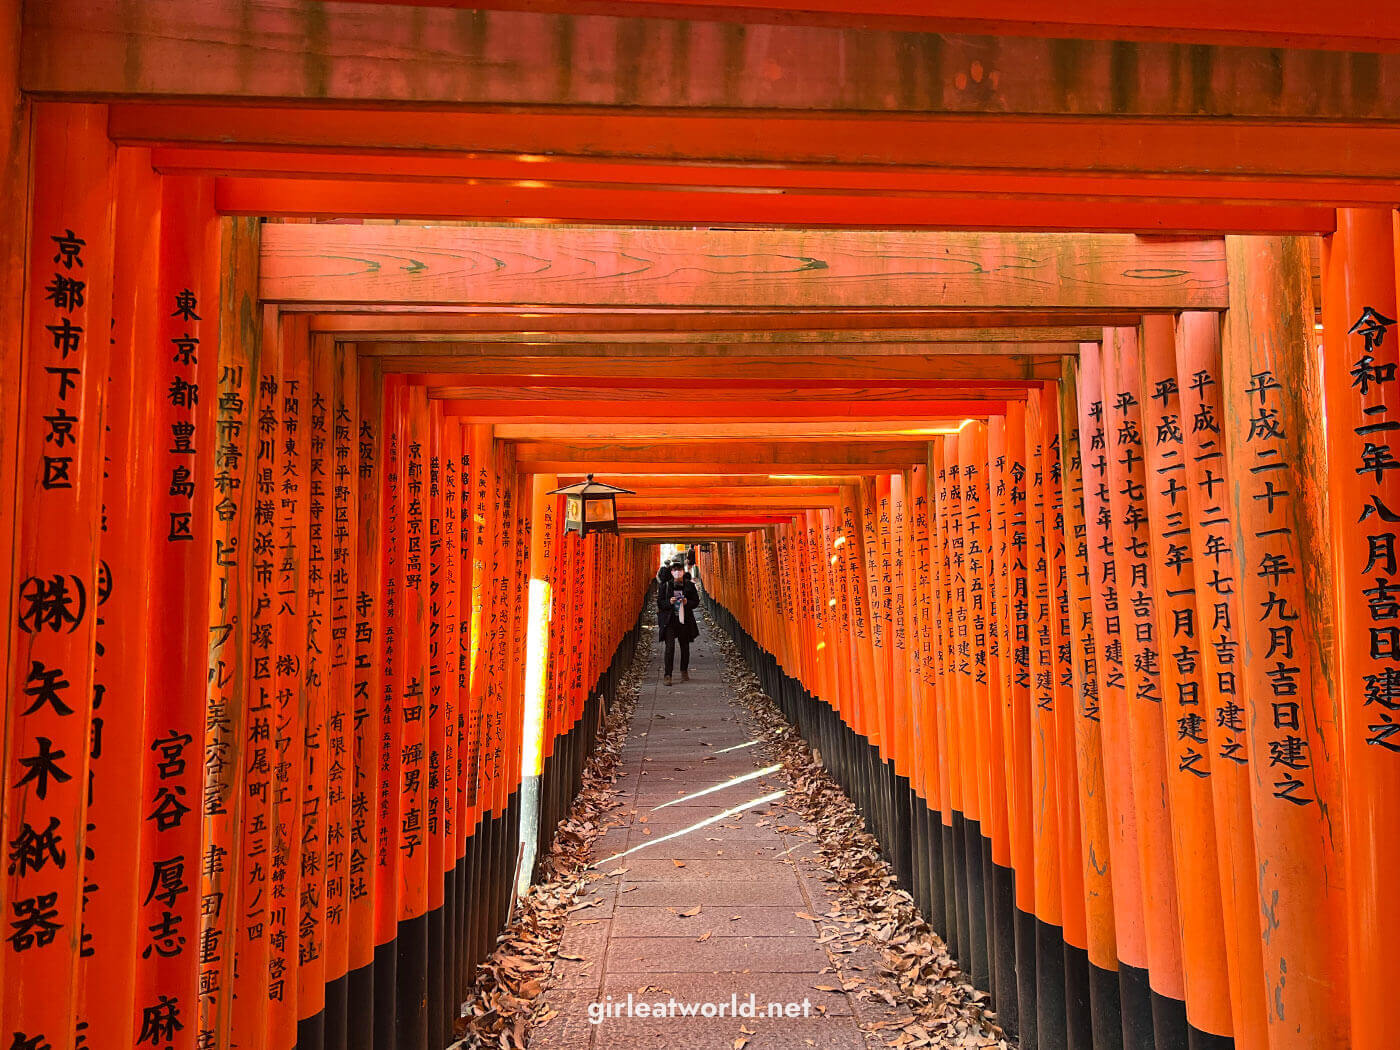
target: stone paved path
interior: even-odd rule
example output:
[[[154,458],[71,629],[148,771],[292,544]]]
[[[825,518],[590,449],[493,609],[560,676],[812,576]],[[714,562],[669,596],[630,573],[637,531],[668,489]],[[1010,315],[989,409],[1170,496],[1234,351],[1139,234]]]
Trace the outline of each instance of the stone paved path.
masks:
[[[534,1031],[530,1046],[547,1050],[682,1048],[734,1050],[736,1039],[749,1034],[748,1050],[818,1047],[827,1050],[867,1047],[860,1023],[875,1019],[875,1007],[842,991],[819,923],[798,915],[820,915],[830,904],[828,892],[814,875],[809,837],[786,828],[798,818],[771,807],[771,796],[782,790],[782,776],[763,766],[758,747],[740,724],[741,708],[731,706],[710,624],[703,624],[689,681],[665,688],[660,681],[662,646],[655,646],[622,757],[619,822],[596,841],[594,853],[597,869],[610,875],[592,884],[585,899],[599,904],[573,912],[545,1003],[558,1013]],[[754,995],[760,1016],[772,1001],[797,1004],[797,1018],[616,1017],[589,1023],[589,1004],[625,1001],[630,992],[635,1002],[724,1003]],[[873,951],[863,967],[848,954],[839,960],[848,970],[873,968]]]

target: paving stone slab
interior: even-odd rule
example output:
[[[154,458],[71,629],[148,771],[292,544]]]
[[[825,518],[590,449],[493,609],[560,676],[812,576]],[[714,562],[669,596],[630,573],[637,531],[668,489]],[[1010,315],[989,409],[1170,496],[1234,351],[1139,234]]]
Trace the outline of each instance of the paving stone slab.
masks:
[[[664,881],[688,882],[697,881],[731,881],[783,879],[795,881],[796,876],[791,864],[773,858],[725,857],[695,858],[687,861],[680,858],[650,857],[637,857],[629,860],[627,880],[631,882]],[[665,843],[659,849],[664,851]]]
[[[641,907],[620,909],[613,920],[612,931],[615,936],[673,936],[698,935],[710,929],[717,936],[816,936],[819,932],[812,920],[799,918],[802,908],[742,905],[729,907],[710,906],[692,917],[680,913],[690,910],[673,907]]]
[[[693,936],[681,937],[612,937],[608,945],[607,967],[609,974],[720,970],[737,970],[762,973],[819,973],[830,965],[830,959],[813,936],[785,937],[724,937],[717,934],[703,941],[697,939],[707,930]]]
[[[661,1048],[668,1050],[732,1050],[736,1038],[744,1034],[740,1027],[753,1031],[744,1050],[866,1050],[868,1042],[851,1017],[829,1017],[803,1020],[659,1019],[628,1018],[599,1023],[592,1046],[595,1050],[623,1050]]]
[[[761,902],[770,906],[799,906],[807,902],[795,877],[790,879],[777,879],[758,881],[631,882],[622,884],[617,899],[617,907],[675,906],[684,908],[696,905],[741,905]]]

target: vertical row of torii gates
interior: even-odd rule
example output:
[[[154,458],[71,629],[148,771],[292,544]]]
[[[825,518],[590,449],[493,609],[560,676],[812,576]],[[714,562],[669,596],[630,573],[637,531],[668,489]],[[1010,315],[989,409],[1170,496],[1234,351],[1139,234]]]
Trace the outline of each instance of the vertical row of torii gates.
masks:
[[[1387,882],[1400,856],[1400,494],[1396,215],[1400,169],[1400,20],[1388,4],[1129,5],[1073,0],[1052,5],[769,0],[498,0],[471,11],[451,0],[0,0],[0,512],[5,700],[0,1047],[440,1050],[510,904],[523,792],[539,802],[542,840],[564,809],[630,653],[660,541],[696,540],[712,611],[864,809],[904,882],[1023,1047],[1391,1047],[1400,909]],[[565,536],[553,487],[591,473],[626,486],[618,536]]]

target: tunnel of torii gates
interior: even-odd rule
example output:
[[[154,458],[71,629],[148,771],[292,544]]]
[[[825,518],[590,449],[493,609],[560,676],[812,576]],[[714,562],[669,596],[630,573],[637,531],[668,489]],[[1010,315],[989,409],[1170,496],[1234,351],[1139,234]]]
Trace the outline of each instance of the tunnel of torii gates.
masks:
[[[0,32],[0,513],[5,701],[0,1046],[15,1050],[131,1047],[440,1050],[510,908],[519,857],[548,844],[630,657],[662,542],[697,543],[708,610],[864,812],[903,884],[1022,1047],[1394,1047],[1395,870],[1400,854],[1400,483],[1395,242],[1400,29],[1384,6],[1202,5],[1182,25],[1080,0],[1035,24],[1004,3],[907,16],[896,3],[591,3],[486,11],[318,0],[103,2],[2,0]],[[591,474],[624,486],[617,535],[565,534],[554,488]]]

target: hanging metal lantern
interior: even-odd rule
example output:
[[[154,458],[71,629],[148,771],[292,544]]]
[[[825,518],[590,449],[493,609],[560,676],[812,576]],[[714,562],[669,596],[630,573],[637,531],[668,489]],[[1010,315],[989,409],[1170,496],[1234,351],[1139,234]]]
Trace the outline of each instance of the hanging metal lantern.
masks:
[[[614,533],[618,531],[616,518],[615,495],[620,494],[635,494],[630,490],[595,481],[593,475],[589,474],[586,481],[554,490],[550,494],[566,495],[565,512],[565,532],[576,532],[582,537],[595,533]]]

